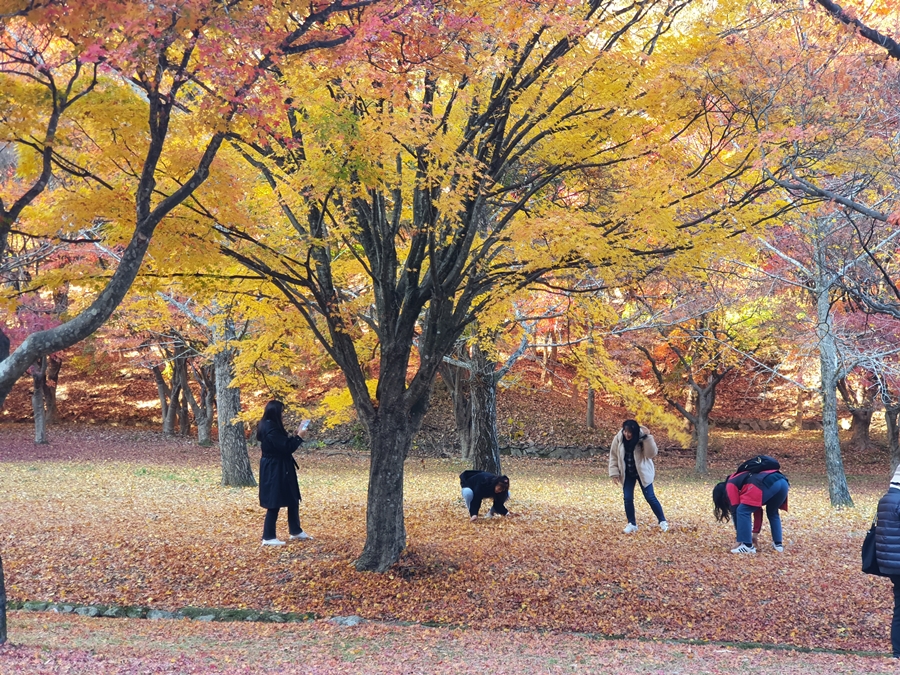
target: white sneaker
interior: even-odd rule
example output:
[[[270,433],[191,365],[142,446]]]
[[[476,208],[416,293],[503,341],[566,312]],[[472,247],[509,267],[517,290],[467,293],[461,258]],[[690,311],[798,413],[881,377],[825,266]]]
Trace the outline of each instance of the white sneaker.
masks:
[[[311,540],[314,538],[303,530],[299,534],[295,535],[290,535],[290,540]]]
[[[262,546],[284,546],[285,542],[280,540],[276,538],[277,539],[262,539]]]
[[[624,528],[623,532],[626,534],[630,534],[635,532],[638,531],[638,526],[635,524],[630,523]]]
[[[773,543],[773,546],[774,550],[780,553],[783,553],[784,549],[784,545],[780,544]]]
[[[739,554],[754,554],[757,552],[756,548],[751,546],[749,547],[742,543],[735,548],[731,550],[732,553]]]
[[[668,522],[664,520],[659,522],[659,527],[663,533],[669,530],[669,526]]]

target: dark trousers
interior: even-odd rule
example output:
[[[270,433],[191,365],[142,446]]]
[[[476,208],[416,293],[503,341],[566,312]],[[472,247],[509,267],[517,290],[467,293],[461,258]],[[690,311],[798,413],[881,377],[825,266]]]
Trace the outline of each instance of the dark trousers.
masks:
[[[645,486],[641,483],[639,477],[634,477],[625,477],[623,481],[624,505],[627,518],[629,523],[636,524],[636,519],[634,501],[634,489],[636,483],[640,484],[643,496],[660,523],[665,520],[663,509],[658,499],[655,495],[652,484]]]
[[[280,509],[279,508],[267,509],[264,522],[263,539],[268,540],[276,538],[276,524]],[[295,505],[286,507],[289,531],[290,535],[296,535],[302,532],[299,517],[299,503]]]
[[[891,633],[892,653],[895,658],[900,658],[900,575],[890,575],[893,585],[894,610],[891,625]]]

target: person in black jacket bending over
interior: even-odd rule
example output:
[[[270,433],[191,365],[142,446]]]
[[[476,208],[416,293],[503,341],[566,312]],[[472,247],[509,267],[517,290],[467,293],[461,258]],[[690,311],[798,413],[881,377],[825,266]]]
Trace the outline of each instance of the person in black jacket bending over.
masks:
[[[893,658],[900,658],[900,466],[892,477],[887,493],[880,499],[877,509],[876,534],[876,559],[881,573],[888,576],[892,580],[893,586],[894,607],[891,625],[891,638]]]
[[[509,478],[504,475],[498,476],[489,472],[468,470],[460,474],[460,481],[463,497],[470,515],[470,521],[474,522],[477,518],[483,500],[489,498],[493,500],[493,504],[486,517],[496,515],[505,516],[510,514],[504,504],[509,498]]]
[[[262,544],[266,546],[281,546],[286,543],[276,537],[276,524],[280,508],[286,507],[290,539],[313,539],[301,529],[299,517],[299,504],[301,497],[293,454],[304,440],[298,435],[288,435],[284,427],[282,417],[284,406],[282,402],[273,400],[266,404],[262,418],[258,424],[256,437],[260,441],[262,454],[259,473],[259,505],[267,509],[264,523]],[[306,430],[310,420],[304,420],[298,429],[298,434]]]

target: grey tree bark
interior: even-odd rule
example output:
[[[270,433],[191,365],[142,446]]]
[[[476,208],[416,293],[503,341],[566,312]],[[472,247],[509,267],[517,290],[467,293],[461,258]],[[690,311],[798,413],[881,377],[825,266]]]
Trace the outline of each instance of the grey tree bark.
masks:
[[[231,385],[234,376],[233,365],[233,350],[223,349],[214,355],[217,400],[218,432],[222,472],[222,485],[241,487],[256,485],[250,462],[246,439],[244,423],[236,418],[241,411],[240,389]]]
[[[497,384],[499,379],[497,371],[498,362],[490,359],[477,343],[472,346],[471,352],[472,374],[470,382],[471,410],[471,437],[473,469],[481,471],[487,471],[496,475],[502,474],[497,431]]]
[[[47,356],[42,356],[38,360],[31,368],[32,380],[33,387],[32,392],[32,403],[34,419],[35,439],[35,443],[40,444],[47,444],[46,427],[46,420],[44,394],[44,390],[46,382],[47,362]]]
[[[885,415],[887,431],[887,436],[892,474],[900,465],[900,427],[898,427],[898,417],[900,417],[900,406],[893,406],[885,408]]]
[[[453,406],[455,424],[460,447],[460,458],[467,462],[472,460],[472,411],[470,398],[469,383],[471,378],[470,369],[444,361],[441,365],[440,370],[441,377],[447,386]],[[459,350],[455,350],[453,356],[457,360],[462,357]]]
[[[55,355],[50,355],[43,389],[45,410],[46,412],[46,423],[49,425],[56,424],[59,419],[59,413],[56,395],[60,370],[61,371],[62,359]]]
[[[193,414],[197,430],[198,444],[205,447],[212,445],[212,428],[215,406],[216,389],[215,374],[215,367],[213,363],[206,363],[192,369],[196,380],[200,385],[199,402],[190,387],[185,384],[183,392]]]
[[[838,351],[832,321],[830,295],[830,284],[820,284],[815,288],[817,320],[816,333],[818,340],[820,361],[823,435],[826,467],[829,489],[830,501],[833,506],[852,506],[853,504],[846,478],[842,457],[838,432],[837,399],[837,385],[842,376],[838,358]],[[819,266],[820,271],[825,266]]]

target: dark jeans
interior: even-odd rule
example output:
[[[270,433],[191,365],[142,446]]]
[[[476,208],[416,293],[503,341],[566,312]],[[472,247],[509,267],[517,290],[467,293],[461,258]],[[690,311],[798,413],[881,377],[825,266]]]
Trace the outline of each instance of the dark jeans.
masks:
[[[634,492],[635,484],[640,482],[639,477],[625,477],[623,481],[624,505],[627,519],[630,524],[636,524],[634,500]],[[666,520],[662,507],[654,492],[652,484],[645,486],[640,484],[643,495],[659,522]]]
[[[900,658],[900,575],[891,575],[890,577],[893,583],[893,589],[894,607],[891,625],[891,633],[892,653],[895,658]]]
[[[773,543],[781,545],[783,536],[779,508],[787,498],[789,487],[787,480],[781,479],[762,491],[762,500],[770,525]],[[736,509],[734,519],[737,541],[748,546],[752,546],[752,526],[751,521],[755,508],[741,503]]]
[[[264,522],[263,539],[268,540],[276,538],[276,524],[280,509],[275,508],[267,510]],[[289,531],[290,535],[296,535],[302,532],[299,517],[299,504],[287,507],[287,515]]]

